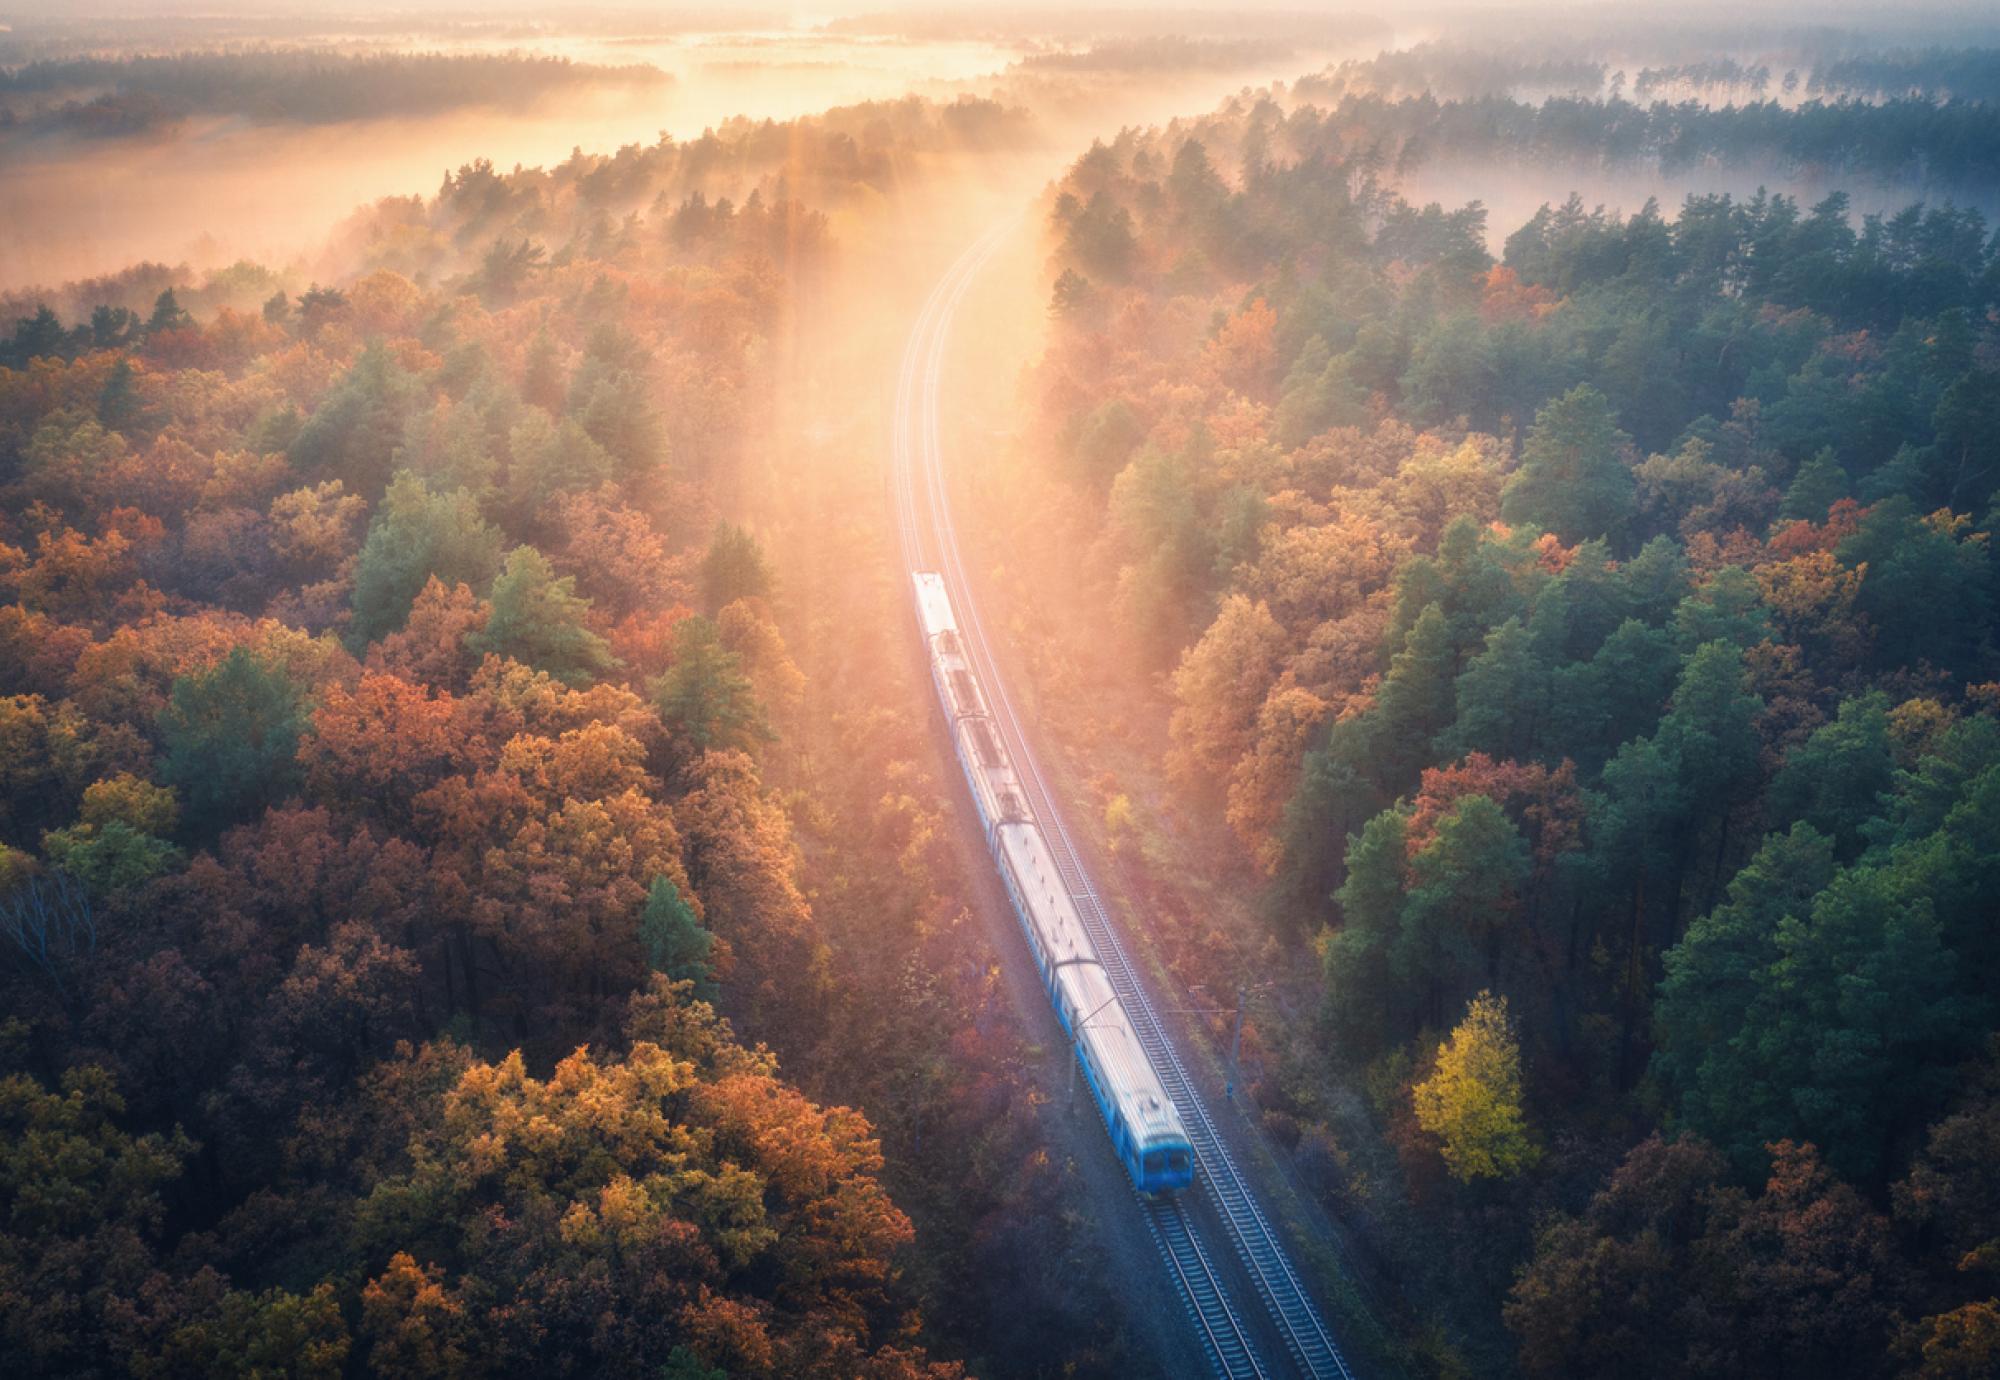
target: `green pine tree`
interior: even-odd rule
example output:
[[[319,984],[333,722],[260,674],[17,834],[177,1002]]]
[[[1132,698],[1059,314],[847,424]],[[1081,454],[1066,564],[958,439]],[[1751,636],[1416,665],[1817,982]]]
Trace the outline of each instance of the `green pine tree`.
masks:
[[[143,405],[134,382],[135,372],[128,358],[121,356],[108,374],[99,394],[97,409],[98,420],[107,429],[123,433],[134,429],[141,421]]]
[[[567,685],[580,688],[619,664],[605,640],[586,625],[590,601],[574,594],[574,577],[558,577],[544,556],[532,546],[521,545],[511,552],[490,593],[490,610],[485,626],[467,636],[466,645],[475,657],[491,653],[510,658],[544,672]]]
[[[297,745],[306,725],[307,709],[302,691],[281,671],[239,647],[213,669],[176,680],[159,722],[163,752],[160,777],[186,800],[185,820],[196,836],[210,839],[229,826],[255,817],[287,796],[298,784]]]
[[[1634,508],[1634,478],[1623,457],[1631,439],[1619,430],[1608,398],[1585,383],[1547,404],[1538,413],[1524,446],[1520,466],[1503,491],[1502,514],[1508,523],[1553,533],[1567,544],[1594,538],[1616,539],[1623,531]]]
[[[649,687],[663,717],[698,753],[721,748],[745,748],[772,735],[750,681],[741,668],[740,658],[722,644],[714,623],[698,616],[685,619],[675,631],[672,666]]]
[[[1849,479],[1831,446],[1823,448],[1801,466],[1785,494],[1780,511],[1784,518],[1818,523],[1825,521],[1830,505],[1849,495]]]
[[[740,526],[722,520],[717,525],[700,569],[705,604],[711,616],[736,599],[767,597],[775,582],[760,544],[754,535]]]
[[[355,575],[351,632],[356,643],[365,644],[401,627],[417,594],[433,574],[448,586],[461,582],[477,588],[487,585],[500,563],[501,534],[484,520],[473,497],[464,489],[434,494],[415,476],[404,472],[389,486],[359,555]]]
[[[1430,604],[1417,619],[1382,682],[1370,717],[1375,721],[1376,763],[1384,786],[1392,792],[1414,783],[1420,770],[1431,761],[1431,740],[1451,723],[1454,712],[1455,667],[1446,621],[1438,604]]]
[[[158,294],[152,313],[145,326],[146,334],[152,334],[165,331],[187,329],[193,326],[193,317],[179,305],[174,289],[168,288]]]
[[[1335,895],[1340,924],[1326,936],[1322,949],[1325,983],[1324,1010],[1339,1056],[1360,1063],[1372,1058],[1414,1024],[1415,1011],[1403,986],[1390,971],[1391,956],[1403,926],[1406,814],[1393,808],[1375,815],[1346,841],[1345,879]]]
[[[715,938],[701,924],[674,881],[661,875],[653,880],[640,921],[639,938],[649,966],[673,980],[693,982],[696,997],[712,1002],[716,995],[711,956]]]

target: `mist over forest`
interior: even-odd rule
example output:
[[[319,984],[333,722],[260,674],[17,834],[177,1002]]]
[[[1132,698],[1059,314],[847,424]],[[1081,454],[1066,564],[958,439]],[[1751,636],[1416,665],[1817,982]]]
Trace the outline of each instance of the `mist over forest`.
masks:
[[[1978,7],[1255,9],[388,9],[300,1],[278,7],[46,5],[0,15],[0,1356],[22,1377],[639,1375],[658,1380],[1184,1376],[1987,1377],[2000,1363],[2000,24]]]

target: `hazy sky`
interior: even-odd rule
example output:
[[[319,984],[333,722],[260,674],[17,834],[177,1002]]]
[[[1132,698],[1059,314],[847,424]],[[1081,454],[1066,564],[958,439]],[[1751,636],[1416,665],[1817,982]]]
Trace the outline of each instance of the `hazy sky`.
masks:
[[[1245,9],[1319,16],[1360,13],[1400,22],[1467,12],[1521,11],[1545,19],[1566,13],[1646,12],[1682,18],[1692,25],[1766,22],[1853,25],[1877,21],[1902,25],[1921,19],[1993,22],[1995,8],[1985,0],[1928,0],[1914,5],[1895,0],[1607,0],[1566,0],[1536,5],[1514,0],[1435,0],[1414,4],[1385,0],[1355,3],[1305,3],[1295,0],[1097,0],[1070,7],[1046,3],[994,4],[989,0],[809,0],[704,0],[692,5],[669,0],[626,0],[622,3],[549,4],[546,0],[427,0],[422,5],[380,0],[0,0],[0,19],[113,18],[120,16],[231,16],[282,15],[523,17],[557,24],[567,15],[621,15],[671,21],[676,28],[699,27],[704,18],[737,24],[749,20],[808,25],[836,17],[885,12],[972,11],[992,16],[999,25],[1007,17],[1049,12],[1071,18],[1090,11],[1239,12]]]

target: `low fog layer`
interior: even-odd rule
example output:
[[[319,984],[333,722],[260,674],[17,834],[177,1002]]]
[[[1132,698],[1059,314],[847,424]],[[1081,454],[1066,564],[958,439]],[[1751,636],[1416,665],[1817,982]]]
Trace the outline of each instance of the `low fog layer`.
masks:
[[[500,168],[552,166],[573,154],[692,139],[732,118],[787,120],[816,111],[915,92],[944,99],[968,93],[1030,104],[1042,121],[1038,136],[1053,159],[1095,134],[1209,107],[1233,90],[1291,76],[1363,49],[1330,49],[1310,43],[1180,42],[1150,49],[1055,49],[1045,38],[912,38],[788,29],[674,34],[644,27],[634,32],[535,33],[535,48],[585,63],[643,64],[669,78],[656,84],[622,76],[566,81],[525,110],[474,107],[420,117],[291,124],[197,113],[129,136],[87,137],[65,129],[34,139],[0,132],[0,156],[13,202],[0,235],[0,289],[50,284],[111,272],[142,258],[209,269],[243,259],[282,265],[310,253],[348,212],[385,196],[430,195],[445,174],[482,158]],[[501,51],[524,36],[502,29],[425,33],[425,43],[470,52]]]

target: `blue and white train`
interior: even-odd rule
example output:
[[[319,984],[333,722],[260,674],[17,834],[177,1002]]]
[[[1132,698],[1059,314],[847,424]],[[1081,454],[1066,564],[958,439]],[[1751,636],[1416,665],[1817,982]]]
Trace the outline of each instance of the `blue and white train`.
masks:
[[[1134,1184],[1149,1195],[1179,1191],[1192,1183],[1193,1159],[1186,1131],[1109,980],[1027,799],[963,643],[944,581],[936,572],[914,572],[915,598],[933,679],[991,851],[1063,1028],[1075,1043],[1077,1055],[1118,1154]]]

